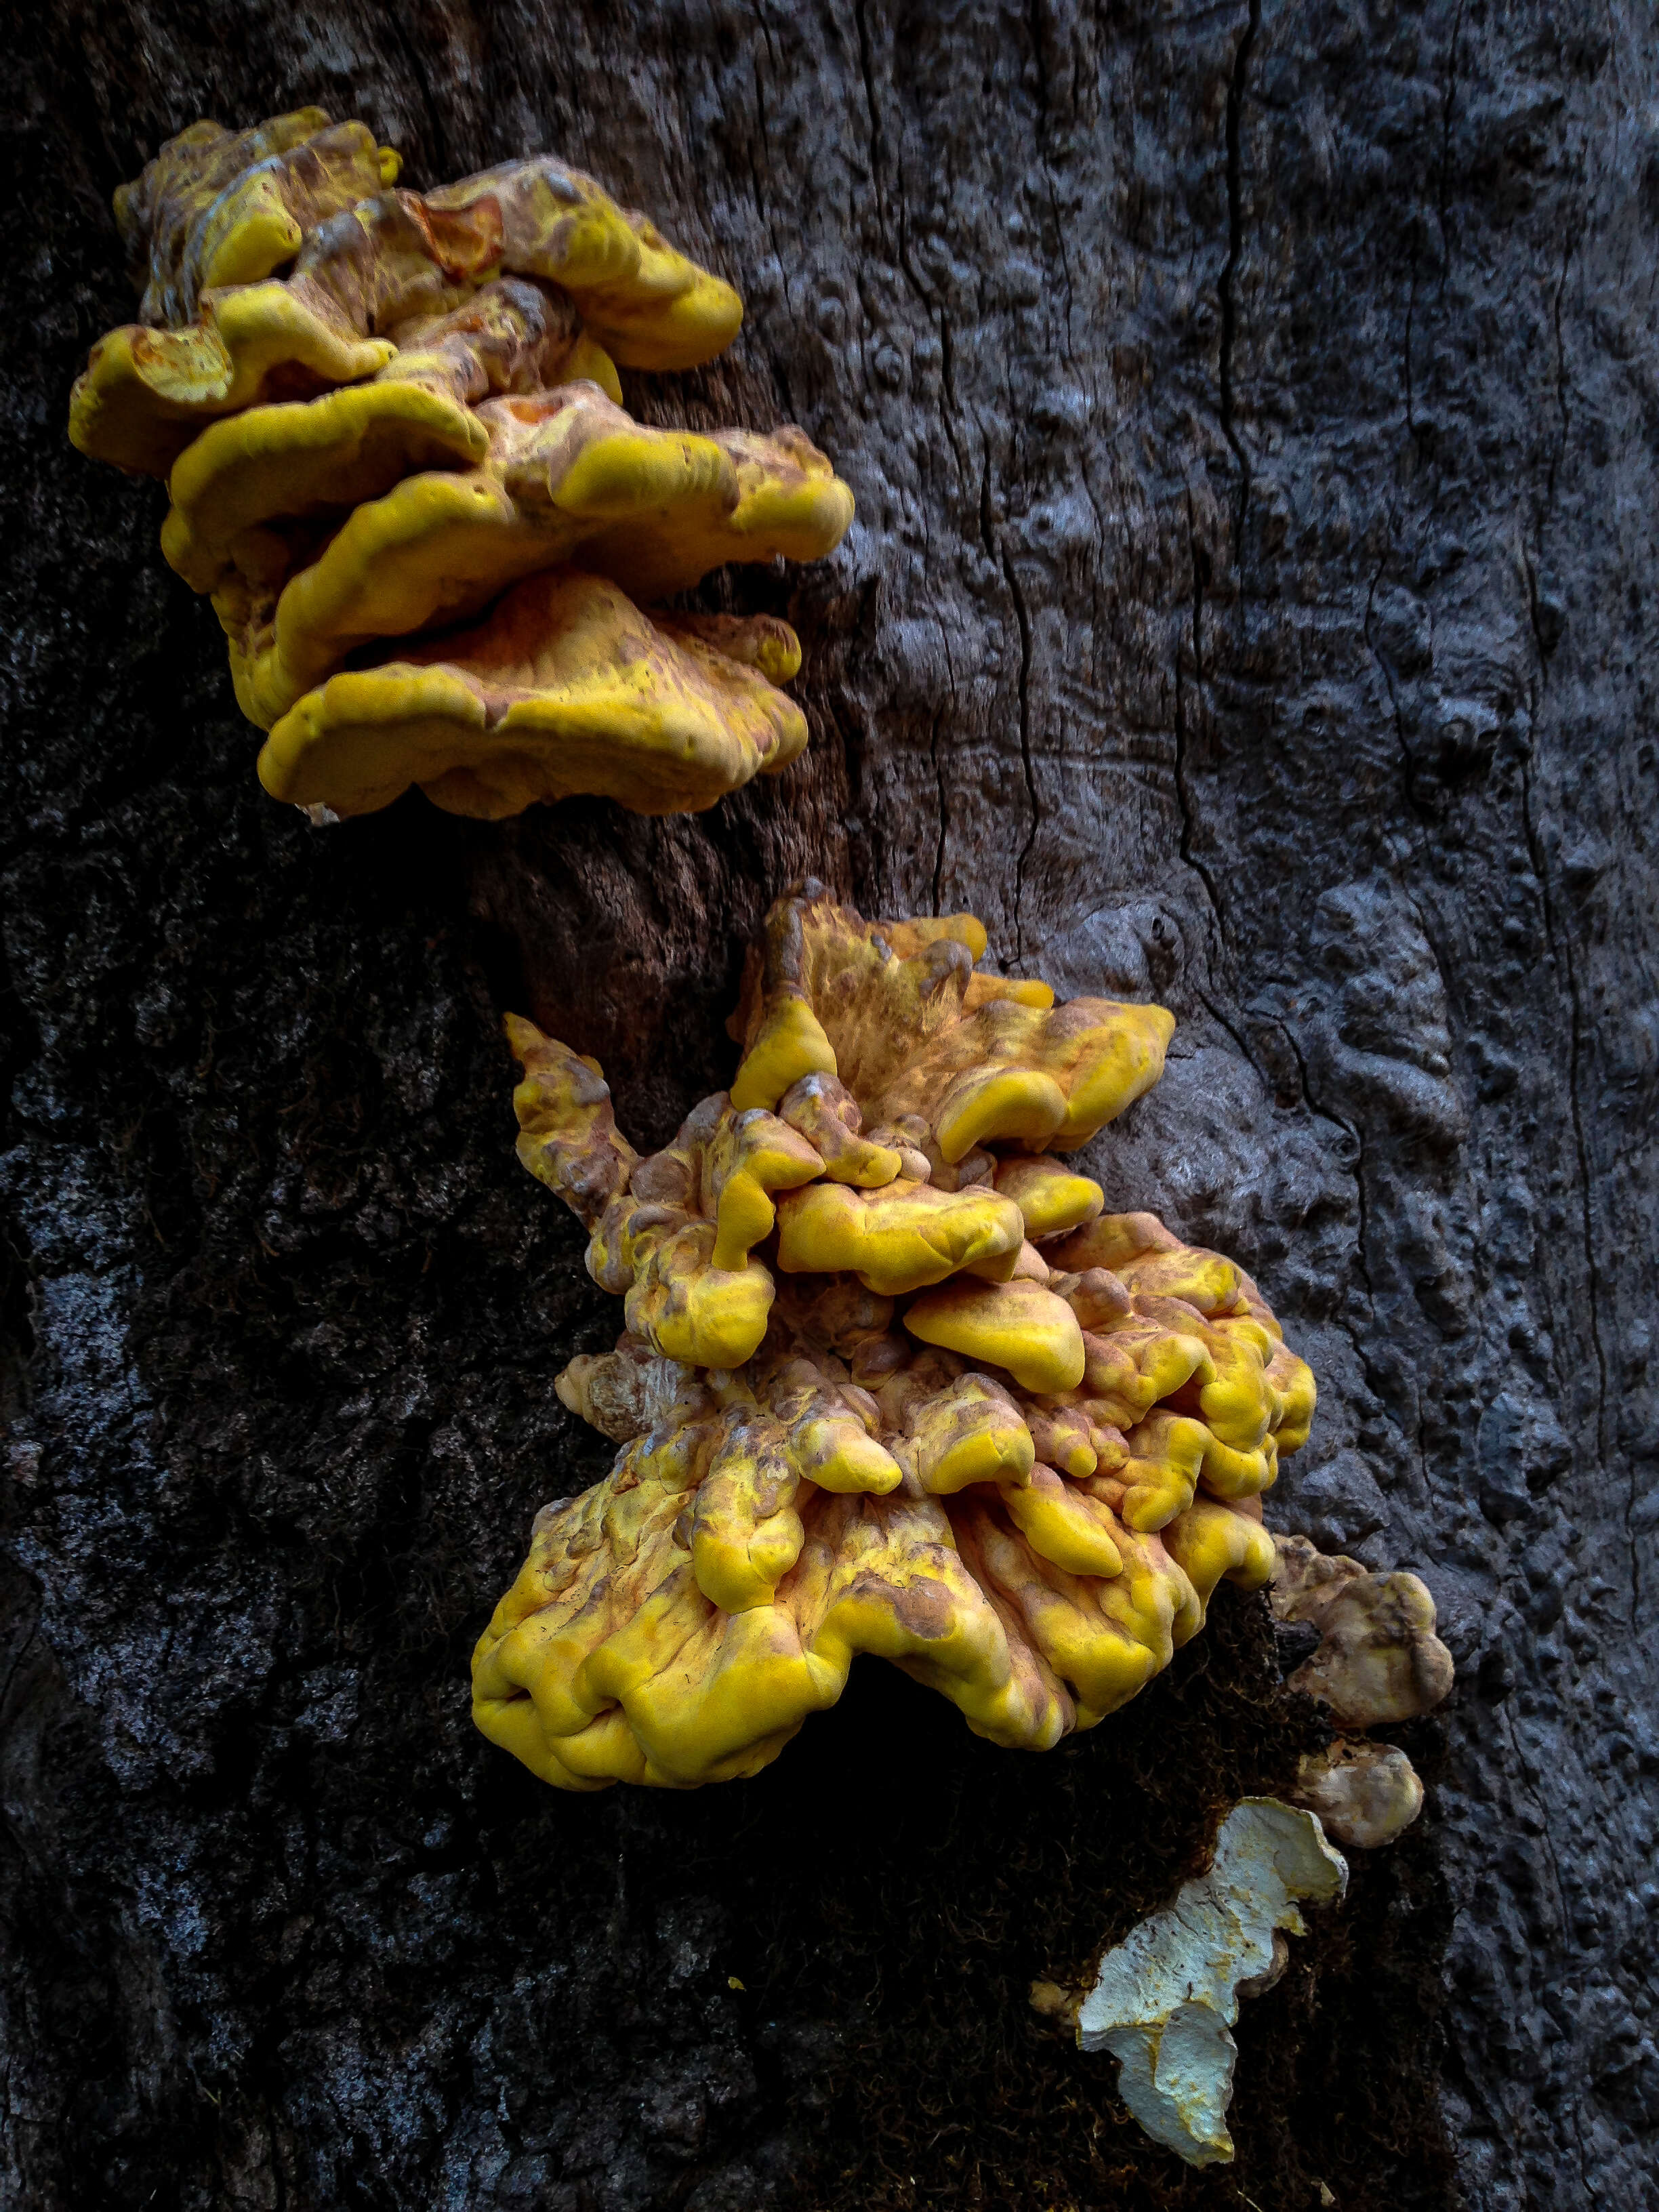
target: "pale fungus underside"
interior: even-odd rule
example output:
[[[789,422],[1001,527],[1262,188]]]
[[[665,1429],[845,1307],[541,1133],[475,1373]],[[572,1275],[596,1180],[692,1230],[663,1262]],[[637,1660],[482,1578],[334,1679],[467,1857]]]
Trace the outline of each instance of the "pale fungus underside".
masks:
[[[704,1101],[664,1151],[642,1158],[618,1133],[599,1066],[512,1017],[521,1159],[585,1221],[593,1279],[623,1298],[626,1330],[613,1353],[575,1359],[559,1381],[563,1401],[622,1447],[605,1480],[538,1515],[528,1559],[474,1656],[475,1715],[484,1732],[558,1787],[591,1790],[620,1779],[679,1787],[755,1773],[842,1690],[859,1653],[883,1656],[957,1704],[975,1731],[1005,1746],[1042,1750],[1121,1706],[1199,1630],[1218,1582],[1264,1585],[1276,1561],[1257,1501],[1311,1421],[1314,1383],[1250,1280],[1231,1261],[1183,1244],[1149,1213],[1107,1216],[1098,1186],[1053,1161],[1049,1147],[1079,1147],[1158,1079],[1173,1021],[1161,1008],[1084,999],[1057,1006],[1046,987],[976,972],[986,935],[974,918],[871,925],[808,884],[774,908],[732,1026],[744,1053],[731,1091]]]
[[[852,493],[799,429],[692,431],[645,428],[625,412],[617,368],[667,371],[708,362],[732,341],[743,317],[740,297],[586,176],[549,155],[527,156],[423,195],[397,187],[399,158],[360,123],[336,124],[313,107],[238,132],[193,124],[116,194],[116,214],[142,295],[141,320],[100,340],[71,398],[70,436],[88,456],[168,482],[164,556],[220,616],[239,704],[268,738],[258,765],[271,795],[343,818],[385,806],[413,785],[448,811],[492,818],[581,793],[647,813],[696,811],[799,757],[808,735],[802,711],[781,689],[799,669],[799,645],[788,626],[647,611],[726,564],[816,560],[834,550],[853,518]]]

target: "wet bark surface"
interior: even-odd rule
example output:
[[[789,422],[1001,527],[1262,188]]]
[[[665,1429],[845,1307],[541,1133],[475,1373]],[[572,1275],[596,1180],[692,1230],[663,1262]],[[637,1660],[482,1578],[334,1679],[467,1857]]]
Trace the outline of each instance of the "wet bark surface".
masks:
[[[4,887],[9,1242],[0,2200],[20,2206],[549,2207],[559,2212],[1034,2205],[1634,2206],[1654,2187],[1655,1406],[1650,1378],[1659,989],[1651,847],[1659,39],[1639,8],[1479,3],[892,7],[191,6],[76,0],[14,25],[9,87]],[[1461,1671],[1453,1705],[1407,1736],[1431,1803],[1243,2019],[1234,2167],[1193,2174],[1139,2136],[1098,2060],[1051,2039],[1024,1996],[1170,1894],[1231,1795],[1283,1786],[1318,1723],[1279,1693],[1261,1601],[1237,1601],[1133,1708],[1042,1761],[977,1744],[950,1709],[873,1662],[761,1780],[684,1796],[548,1793],[470,1729],[465,1662],[541,1501],[595,1479],[605,1449],[558,1407],[552,1377],[618,1325],[580,1269],[577,1225],[512,1160],[507,1006],[603,1059],[632,1136],[658,1142],[734,1062],[723,1028],[748,932],[791,878],[811,870],[872,913],[975,908],[1009,969],[1171,1005],[1181,1022],[1167,1079],[1090,1153],[1109,1193],[1248,1264],[1320,1375],[1322,1410],[1268,1517],[1429,1581]],[[160,561],[161,492],[82,463],[62,434],[68,387],[94,337],[132,313],[107,195],[197,115],[240,123],[308,100],[372,122],[422,184],[542,147],[585,165],[741,286],[749,319],[726,361],[629,391],[648,420],[800,422],[855,487],[859,520],[821,569],[709,587],[797,622],[814,746],[784,777],[696,819],[645,823],[592,804],[475,827],[410,800],[326,833],[259,793],[214,619]]]

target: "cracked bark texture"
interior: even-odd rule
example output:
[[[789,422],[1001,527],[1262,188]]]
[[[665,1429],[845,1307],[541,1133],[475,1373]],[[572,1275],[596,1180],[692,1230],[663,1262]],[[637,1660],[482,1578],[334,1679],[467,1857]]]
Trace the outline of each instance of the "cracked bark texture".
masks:
[[[1204,8],[852,4],[270,6],[74,0],[14,25],[11,59],[4,875],[10,1249],[0,2200],[9,2205],[685,2207],[1264,2203],[1633,2207],[1656,2187],[1654,1591],[1659,1429],[1651,1384],[1659,947],[1652,902],[1654,554],[1659,35],[1638,6],[1262,0]],[[553,1800],[469,1731],[464,1660],[539,1503],[600,1471],[550,1378],[617,1322],[580,1273],[576,1229],[513,1165],[502,1006],[603,1059],[635,1140],[657,1141],[732,1066],[721,1030],[746,938],[773,895],[810,869],[872,911],[976,909],[1003,960],[1072,989],[1157,994],[1182,1020],[1166,1082],[1091,1152],[1109,1193],[1245,1260],[1320,1374],[1322,1413],[1269,1517],[1429,1581],[1461,1668],[1431,1814],[1243,2022],[1237,2170],[1188,2176],[1123,2122],[1109,2066],[1042,2043],[1019,1979],[1168,1894],[1230,1784],[1259,1785],[1295,1753],[1267,1692],[1236,1697],[1201,1655],[1074,1750],[1015,1763],[888,1672],[813,1724],[764,1781],[689,1799]],[[694,377],[630,381],[648,418],[801,422],[854,485],[859,520],[820,571],[724,586],[799,623],[814,748],[787,776],[695,820],[644,823],[590,804],[473,827],[410,802],[332,834],[262,799],[213,620],[160,562],[158,492],[84,465],[62,436],[68,386],[94,337],[131,314],[107,198],[166,136],[204,112],[237,124],[310,100],[371,121],[420,185],[542,147],[588,167],[742,287],[749,319],[731,357]],[[1240,1605],[1212,1632],[1248,1677],[1267,1631]],[[996,2103],[1018,2067],[1059,2085],[1054,2118]],[[1207,1729],[1234,1764],[1172,1777],[1167,1747]],[[1122,1843],[1093,1900],[1060,1894],[1099,1837]],[[1030,1864],[1061,1902],[1011,1902],[1001,1867]],[[879,2102],[902,2057],[908,2122]]]

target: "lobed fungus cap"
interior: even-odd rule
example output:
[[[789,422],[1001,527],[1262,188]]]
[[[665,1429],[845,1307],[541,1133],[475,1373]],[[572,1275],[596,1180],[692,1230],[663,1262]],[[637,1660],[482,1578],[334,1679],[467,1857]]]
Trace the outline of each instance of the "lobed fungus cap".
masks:
[[[508,1042],[526,1072],[513,1097],[520,1132],[516,1148],[521,1164],[561,1198],[589,1229],[597,1224],[611,1199],[623,1190],[640,1156],[617,1129],[610,1093],[596,1060],[577,1054],[521,1018],[509,1013],[503,1023]]]
[[[637,368],[683,368],[712,358],[735,336],[743,308],[734,289],[675,250],[643,216],[619,208],[593,179],[545,155],[510,163],[424,196],[391,189],[398,158],[361,124],[331,125],[324,111],[310,108],[240,133],[198,123],[165,146],[137,182],[117,191],[117,216],[131,260],[148,277],[139,324],[108,334],[95,348],[71,400],[70,438],[83,453],[137,472],[167,474],[194,426],[268,399],[310,395],[374,374],[412,323],[457,309],[479,288],[514,276],[556,287],[582,320],[581,370],[620,399],[612,358]]]
[[[562,1170],[550,1176],[537,1163],[610,1145],[614,1127],[606,1092],[603,1120],[592,1120],[589,1097],[570,1073],[574,1056],[520,1018],[512,1017],[507,1037],[527,1071],[514,1097],[524,1146],[528,1135],[535,1149],[532,1170],[559,1192],[592,1229],[586,1266],[600,1286],[623,1296],[628,1326],[664,1356],[697,1366],[726,1369],[741,1365],[762,1343],[774,1297],[773,1277],[750,1252],[775,1225],[774,1193],[798,1188],[823,1173],[823,1160],[804,1138],[775,1116],[763,1111],[737,1112],[723,1093],[701,1103],[668,1146],[645,1159],[611,1145],[606,1202],[597,1212],[586,1204],[586,1192],[599,1186],[598,1173],[579,1186]]]
[[[858,1101],[867,1123],[884,1127],[915,1116],[933,1136],[944,1162],[955,1164],[980,1145],[1006,1143],[1066,1149],[1084,1143],[1158,1079],[1174,1019],[1164,1009],[1079,998],[1057,1008],[1048,986],[975,974],[973,963],[986,945],[983,927],[970,917],[954,917],[925,932],[914,924],[874,925],[830,901],[819,885],[811,884],[772,908],[763,952],[746,969],[742,1002],[729,1027],[745,1053],[732,1094],[741,1103],[771,1104],[804,1073],[833,1073]]]
[[[848,529],[853,496],[801,431],[695,433],[644,428],[623,412],[616,363],[681,368],[713,357],[739,326],[738,295],[583,174],[548,156],[511,161],[427,195],[394,189],[398,159],[364,128],[307,108],[240,133],[203,122],[178,135],[116,199],[124,238],[145,281],[144,319],[99,341],[70,400],[70,439],[87,453],[169,479],[163,554],[195,590],[210,593],[227,635],[238,702],[268,737],[260,772],[271,792],[341,817],[382,806],[415,782],[450,811],[494,818],[579,792],[605,795],[646,813],[696,810],[794,758],[807,738],[801,711],[777,689],[799,665],[795,635],[778,621],[642,615],[625,599],[671,597],[727,562],[820,558]],[[888,1181],[889,1150],[826,1126],[823,1133],[849,1180]]]
[[[207,423],[276,397],[316,393],[371,376],[394,356],[392,341],[359,335],[316,289],[273,281],[205,295],[198,320],[184,330],[157,331],[139,325],[119,328],[96,342],[71,395],[69,435],[79,451],[131,472],[165,477],[197,432]]]
[[[806,1141],[796,1158],[817,1164],[771,1186],[780,1194],[742,1253],[748,1272],[744,1292],[720,1291],[750,1334],[720,1332],[721,1346],[759,1344],[775,1288],[773,1269],[812,1280],[848,1276],[871,1294],[907,1301],[896,1315],[908,1336],[995,1373],[1036,1397],[1043,1449],[1066,1474],[1091,1480],[1133,1529],[1153,1534],[1189,1507],[1200,1484],[1218,1498],[1249,1502],[1275,1480],[1279,1453],[1303,1442],[1313,1407],[1312,1381],[1249,1279],[1230,1261],[1180,1243],[1153,1215],[1104,1215],[1098,1184],[1026,1153],[970,1152],[948,1162],[927,1121],[916,1115],[865,1133],[860,1103],[834,1073],[801,1074],[778,1099],[779,1121]],[[700,1278],[714,1262],[710,1235],[682,1235],[698,1206],[686,1195],[682,1166],[671,1221],[651,1172],[633,1176],[589,1261],[597,1279],[635,1299],[629,1321],[675,1357],[690,1357],[682,1324],[671,1342],[657,1320],[672,1276],[678,1304],[717,1296]],[[914,960],[936,960],[939,945],[971,952],[980,926],[960,918],[925,928],[889,925]],[[769,1126],[770,1112],[745,1103],[734,1096],[705,1103],[677,1143],[750,1113]],[[769,1267],[750,1255],[776,1223],[776,1249]],[[642,1194],[652,1234],[635,1246],[633,1222]],[[901,1366],[909,1358],[889,1333],[883,1357]]]
[[[265,278],[296,256],[307,235],[330,216],[395,182],[400,158],[361,123],[332,124],[324,109],[309,106],[238,132],[201,120],[165,143],[134,182],[117,187],[113,198],[116,219],[135,276],[143,285],[140,320],[153,327],[178,327],[191,320],[203,290]]]
[[[914,1337],[1005,1372],[1026,1389],[1064,1395],[1088,1384],[1085,1330],[1129,1312],[1133,1299],[1109,1269],[1055,1269],[1030,1240],[1100,1212],[1099,1186],[1037,1159],[975,1152],[946,1162],[931,1127],[917,1115],[866,1136],[859,1103],[836,1076],[807,1073],[778,1098],[779,1115],[725,1095],[703,1103],[665,1154],[634,1170],[595,1233],[588,1262],[597,1281],[628,1297],[629,1322],[666,1354],[714,1366],[741,1363],[760,1342],[775,1289],[773,1269],[811,1279],[849,1275],[866,1291],[890,1297],[924,1292],[904,1310],[903,1326]],[[1130,1481],[1128,1510],[1138,1525],[1154,1529],[1191,1498],[1202,1462],[1231,1495],[1248,1496],[1271,1480],[1277,1462],[1264,1439],[1279,1403],[1262,1380],[1267,1337],[1246,1315],[1243,1346],[1218,1338],[1215,1353],[1206,1349],[1206,1316],[1183,1306],[1176,1316],[1191,1352],[1172,1378],[1178,1388],[1202,1369],[1198,1389],[1210,1396],[1182,1425],[1140,1438],[1143,1480]],[[738,1247],[708,1226],[719,1184],[705,1165],[735,1130],[750,1126],[790,1138],[775,1154],[790,1164],[770,1182],[752,1234]],[[1086,1414],[1060,1419],[1056,1435],[1073,1461],[1096,1468]],[[915,959],[964,942],[958,928],[915,932]],[[368,683],[393,671],[336,678],[324,694],[356,696]],[[285,796],[311,795],[314,787],[277,777],[274,763],[267,780]],[[776,1249],[770,1267],[750,1255],[776,1225]],[[283,725],[268,750],[289,743],[290,724]],[[1199,1417],[1206,1408],[1222,1432],[1214,1436]],[[1141,1329],[1161,1342],[1171,1332]]]
[[[755,1771],[842,1688],[859,1650],[887,1656],[957,1703],[975,1732],[1012,1747],[1045,1749],[1070,1729],[1092,1726],[1143,1686],[1198,1627],[1219,1579],[1258,1587],[1272,1571],[1273,1547],[1257,1522],[1226,1504],[1200,1499],[1161,1535],[1137,1534],[1103,1502],[1036,1461],[1023,1398],[935,1351],[918,1353],[871,1390],[848,1375],[880,1315],[828,1283],[776,1307],[763,1351],[738,1372],[703,1376],[624,1336],[615,1353],[576,1360],[560,1379],[560,1396],[623,1446],[613,1474],[593,1490],[538,1516],[529,1560],[480,1641],[474,1663],[475,1716],[483,1730],[558,1786],[586,1790],[620,1778],[681,1788]]]
[[[767,491],[744,490],[726,433],[716,437],[643,428],[587,383],[555,392],[487,401],[477,411],[490,438],[488,457],[477,469],[407,477],[386,495],[358,506],[316,558],[281,585],[227,578],[214,604],[228,634],[238,699],[248,718],[266,729],[358,647],[466,617],[525,575],[574,562],[643,598],[689,586],[726,560],[817,556],[836,544],[851,518],[851,495],[797,431],[743,442],[746,468],[758,471],[762,448],[771,455]]]
[[[1020,1209],[1027,1237],[1037,1241],[1080,1228],[1098,1216],[1104,1204],[1100,1187],[1091,1178],[1067,1172],[1048,1158],[1014,1156],[1000,1161],[994,1172],[997,1191],[1012,1199]]]
[[[787,1272],[817,1274],[851,1272],[866,1288],[886,1296],[915,1291],[966,1269],[1011,1274],[1025,1237],[1018,1206],[988,1188],[949,1193],[902,1176],[876,1189],[859,1189],[840,1182],[824,1181],[796,1193],[781,1208],[778,1265]]]
[[[645,216],[618,208],[592,178],[544,155],[508,162],[425,196],[428,207],[449,212],[491,199],[501,212],[503,268],[556,281],[574,297],[596,339],[623,366],[657,370],[687,369],[709,361],[729,346],[742,322],[742,301],[735,289],[672,247]]]
[[[259,756],[259,778],[273,797],[302,805],[324,805],[342,819],[386,806],[414,784],[446,811],[491,820],[580,793],[613,799],[636,812],[653,815],[705,809],[758,774],[779,775],[806,745],[803,713],[769,678],[793,674],[800,657],[793,633],[780,620],[646,616],[611,582],[565,569],[532,577],[507,594],[479,625],[404,647],[398,658],[369,669],[339,673],[304,696],[276,721]]]
[[[975,1362],[1004,1370],[1027,1389],[1041,1394],[1066,1393],[1083,1382],[1086,1347],[1075,1315],[1067,1302],[1036,1282],[1022,1278],[1002,1285],[960,1281],[949,1283],[915,1300],[903,1313],[904,1327],[923,1342],[956,1352]]]
[[[163,555],[194,591],[210,593],[238,572],[251,581],[279,586],[296,564],[292,525],[323,520],[333,526],[352,507],[387,494],[406,477],[436,468],[461,469],[483,462],[489,451],[489,427],[473,405],[493,394],[542,391],[593,379],[599,361],[567,301],[526,281],[503,280],[479,289],[459,309],[398,326],[398,351],[371,380],[303,401],[256,405],[210,425],[184,450],[169,477],[170,509],[161,532]]]
[[[477,463],[488,453],[488,430],[465,404],[417,382],[400,380],[354,384],[310,400],[257,405],[213,423],[184,449],[168,477],[171,504],[161,531],[161,550],[170,566],[198,592],[211,593],[238,569],[247,576],[283,573],[292,559],[290,541],[270,526],[336,516],[361,501],[379,497],[411,472]]]

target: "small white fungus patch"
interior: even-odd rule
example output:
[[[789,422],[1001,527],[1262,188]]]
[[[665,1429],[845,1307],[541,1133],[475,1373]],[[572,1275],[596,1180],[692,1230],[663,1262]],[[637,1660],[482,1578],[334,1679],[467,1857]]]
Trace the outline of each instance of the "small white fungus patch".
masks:
[[[1225,2124],[1237,2055],[1231,2028],[1237,2019],[1240,1984],[1269,1985],[1284,1950],[1275,1951],[1275,1931],[1306,1933],[1297,1900],[1323,1904],[1340,1899],[1346,1887],[1347,1863],[1328,1843],[1316,1815],[1270,1798],[1247,1798],[1231,1808],[1219,1832],[1213,1865],[1205,1875],[1185,1884],[1170,1907],[1142,1922],[1103,1960],[1077,2013],[1077,2040],[1085,2050],[1108,2050],[1121,2060],[1120,2094],[1147,2134],[1195,2166],[1231,2160],[1235,2149]]]

